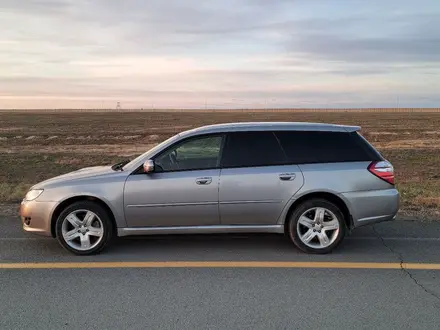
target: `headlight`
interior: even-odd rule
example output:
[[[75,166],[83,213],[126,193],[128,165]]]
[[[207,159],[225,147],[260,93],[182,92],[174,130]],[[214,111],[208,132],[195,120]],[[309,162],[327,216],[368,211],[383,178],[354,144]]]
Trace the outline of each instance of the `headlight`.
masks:
[[[32,189],[34,190],[30,190],[26,195],[24,199],[27,201],[31,201],[35,199],[40,196],[43,192],[43,189]]]

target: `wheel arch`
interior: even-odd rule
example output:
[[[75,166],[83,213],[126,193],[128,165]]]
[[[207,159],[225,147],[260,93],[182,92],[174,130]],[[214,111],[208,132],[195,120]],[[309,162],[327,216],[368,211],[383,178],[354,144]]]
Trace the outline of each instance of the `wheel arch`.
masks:
[[[59,203],[54,210],[51,217],[51,235],[54,239],[56,236],[55,228],[56,224],[56,221],[65,208],[72,204],[76,202],[85,201],[91,201],[99,205],[104,209],[105,209],[109,216],[112,223],[114,232],[116,232],[117,228],[116,221],[114,213],[110,207],[106,202],[99,198],[91,195],[79,195],[77,196],[73,196],[69,197]]]
[[[284,231],[287,232],[287,230],[290,218],[291,215],[298,206],[304,201],[316,198],[324,199],[329,201],[333,203],[340,208],[344,216],[345,223],[348,230],[353,229],[353,220],[352,215],[346,201],[336,193],[332,192],[324,191],[313,191],[315,192],[310,192],[303,195],[293,200],[289,207],[288,205],[288,210],[284,218]]]

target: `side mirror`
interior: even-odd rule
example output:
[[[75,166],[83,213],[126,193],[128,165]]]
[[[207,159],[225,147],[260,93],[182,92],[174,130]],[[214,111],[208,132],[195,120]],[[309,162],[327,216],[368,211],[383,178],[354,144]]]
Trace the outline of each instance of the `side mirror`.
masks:
[[[143,165],[143,169],[144,173],[150,173],[154,172],[155,164],[154,166],[154,161],[150,159],[150,160],[145,161]]]

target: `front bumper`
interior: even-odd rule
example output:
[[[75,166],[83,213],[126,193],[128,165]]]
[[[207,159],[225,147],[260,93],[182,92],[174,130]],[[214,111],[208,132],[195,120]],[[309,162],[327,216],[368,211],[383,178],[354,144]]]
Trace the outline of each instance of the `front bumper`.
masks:
[[[51,236],[51,218],[54,210],[56,206],[56,202],[41,202],[35,200],[31,201],[22,201],[20,208],[20,215],[23,227],[23,230],[33,233],[45,236]]]

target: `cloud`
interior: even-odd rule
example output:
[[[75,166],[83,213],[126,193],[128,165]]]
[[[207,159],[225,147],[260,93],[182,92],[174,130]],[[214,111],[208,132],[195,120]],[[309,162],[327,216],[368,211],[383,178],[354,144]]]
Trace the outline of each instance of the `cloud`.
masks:
[[[310,55],[318,59],[322,59],[353,62],[361,62],[365,63],[370,62],[440,62],[440,35],[422,35],[418,37],[398,37],[394,38],[390,37],[364,38],[357,39],[323,34],[308,34],[307,36],[295,37],[291,48],[293,53],[297,52]]]
[[[333,21],[329,20],[318,20],[314,22],[304,22],[298,32],[291,33],[288,48],[292,54],[300,54],[322,60],[326,60],[363,63],[370,64],[371,62],[386,63],[440,62],[440,14],[409,14],[386,17],[362,17],[355,19]]]
[[[325,98],[324,104],[374,104],[403,93],[410,95],[409,103],[422,98],[436,103],[440,83],[435,79],[440,71],[440,8],[425,0],[413,1],[343,1],[237,0],[213,1],[143,0],[43,0],[23,1],[3,0],[0,6],[0,71],[0,107],[14,99],[19,105],[21,96],[36,97],[38,104],[46,104],[42,97],[52,102],[75,98],[77,105],[81,97],[94,105],[91,100],[121,98],[140,106],[151,99],[165,106],[170,102],[202,105],[207,97],[220,104],[221,100],[244,99],[250,104],[276,99],[279,106],[291,103],[316,104]]]

